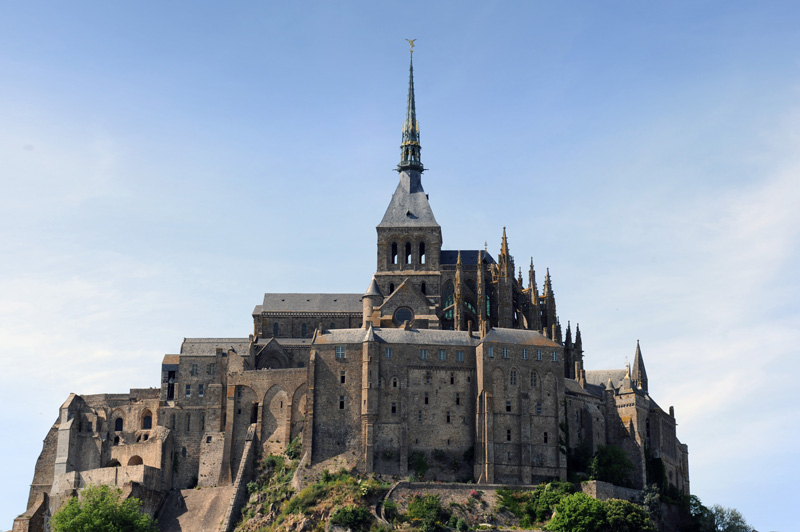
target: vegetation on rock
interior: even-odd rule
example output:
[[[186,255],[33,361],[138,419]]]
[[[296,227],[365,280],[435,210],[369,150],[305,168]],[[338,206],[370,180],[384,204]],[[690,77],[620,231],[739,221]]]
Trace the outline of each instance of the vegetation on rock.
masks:
[[[152,517],[141,512],[141,500],[134,498],[122,499],[122,493],[120,489],[107,486],[89,486],[82,490],[78,497],[71,497],[66,504],[53,515],[51,522],[53,532],[157,532],[158,528]]]

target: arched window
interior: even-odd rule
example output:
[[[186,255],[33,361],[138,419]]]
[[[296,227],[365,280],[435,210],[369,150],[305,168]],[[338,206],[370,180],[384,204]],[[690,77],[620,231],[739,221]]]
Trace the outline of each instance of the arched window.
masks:
[[[405,246],[405,256],[404,263],[409,265],[411,264],[412,248],[411,243],[406,241]]]
[[[422,282],[420,287],[422,294],[426,294],[426,283],[424,282]]]
[[[301,335],[303,338],[307,337],[308,332],[306,323],[302,323],[301,328]]]
[[[142,417],[142,427],[141,425],[142,430],[147,430],[152,429],[152,414],[149,410],[145,410]]]
[[[394,283],[390,283],[389,288],[389,294],[392,294],[394,292],[395,288],[395,287]]]
[[[115,420],[115,425],[114,431],[119,432],[123,430],[123,419],[120,417]]]
[[[398,264],[398,246],[396,242],[391,243],[391,252],[390,263],[395,265]]]
[[[531,386],[532,388],[536,388],[538,385],[538,377],[536,373],[532,371],[531,376]]]
[[[143,461],[141,457],[137,455],[133,455],[128,461],[128,466],[138,465],[142,465]]]
[[[395,376],[393,379],[392,377],[392,386],[393,388],[397,388],[398,386],[398,380]]]
[[[279,325],[276,321],[274,324],[273,322],[273,337],[277,337],[278,335],[279,329]]]
[[[425,242],[424,241],[419,243],[419,263],[424,265],[426,262]]]
[[[517,371],[512,369],[510,373],[510,385],[515,386],[517,383]]]
[[[336,324],[333,322],[331,322],[329,326],[329,330],[332,330],[336,328]]]

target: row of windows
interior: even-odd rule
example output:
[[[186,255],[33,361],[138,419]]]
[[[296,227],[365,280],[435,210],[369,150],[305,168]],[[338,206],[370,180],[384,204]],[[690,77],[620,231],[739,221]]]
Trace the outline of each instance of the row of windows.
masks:
[[[197,384],[197,394],[199,398],[204,397],[205,387],[204,383]],[[189,399],[192,395],[192,384],[185,384],[185,397]]]
[[[390,264],[396,265],[399,264],[399,250],[397,242],[392,242],[389,260]],[[412,262],[412,245],[410,242],[406,242],[404,246],[403,263],[409,266]],[[426,246],[424,241],[418,243],[418,264],[422,265],[426,264]]]
[[[216,365],[212,363],[206,366],[206,374],[210,376],[215,375],[215,371]],[[199,375],[199,364],[192,364],[191,367],[190,373],[193,377]]]
[[[535,411],[537,415],[541,415],[542,413],[542,403],[536,403],[535,407]],[[506,401],[505,406],[505,411],[508,412],[512,412],[512,402],[510,401]]]
[[[301,337],[305,338],[309,336],[309,326],[305,323],[301,323]],[[272,334],[275,338],[279,336],[279,323],[275,322],[272,326]],[[336,329],[336,324],[332,321],[329,326],[329,330]]]
[[[510,359],[510,348],[506,347],[502,347],[502,358],[506,359]],[[523,360],[529,360],[529,349],[523,347],[521,355]],[[543,360],[543,351],[540,349],[536,349],[535,352],[536,360],[539,361]],[[489,358],[495,358],[495,353],[493,345],[488,347],[487,356]],[[551,361],[556,362],[558,361],[558,352],[554,350],[550,352]]]

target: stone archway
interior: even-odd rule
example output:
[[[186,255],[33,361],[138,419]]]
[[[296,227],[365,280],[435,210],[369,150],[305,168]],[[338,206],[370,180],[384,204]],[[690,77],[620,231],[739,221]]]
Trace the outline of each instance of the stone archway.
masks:
[[[291,405],[292,405],[291,416],[291,430],[290,439],[294,440],[297,436],[303,432],[305,422],[306,402],[306,384],[302,383],[294,392]]]
[[[290,433],[287,433],[287,423],[290,417],[289,398],[287,393],[280,387],[276,385],[270,388],[265,395],[263,402],[261,440],[264,454],[279,454],[284,452],[289,443]]]

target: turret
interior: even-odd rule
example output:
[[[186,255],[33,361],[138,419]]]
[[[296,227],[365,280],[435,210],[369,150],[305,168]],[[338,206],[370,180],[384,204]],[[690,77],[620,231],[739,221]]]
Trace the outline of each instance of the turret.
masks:
[[[374,309],[379,307],[383,304],[384,298],[379,288],[374,275],[373,277],[367,291],[363,296],[362,300],[363,316],[363,324],[366,328],[371,322],[371,318]]]
[[[464,306],[463,283],[463,265],[460,249],[458,252],[454,284],[454,329],[459,331],[464,329]]]

